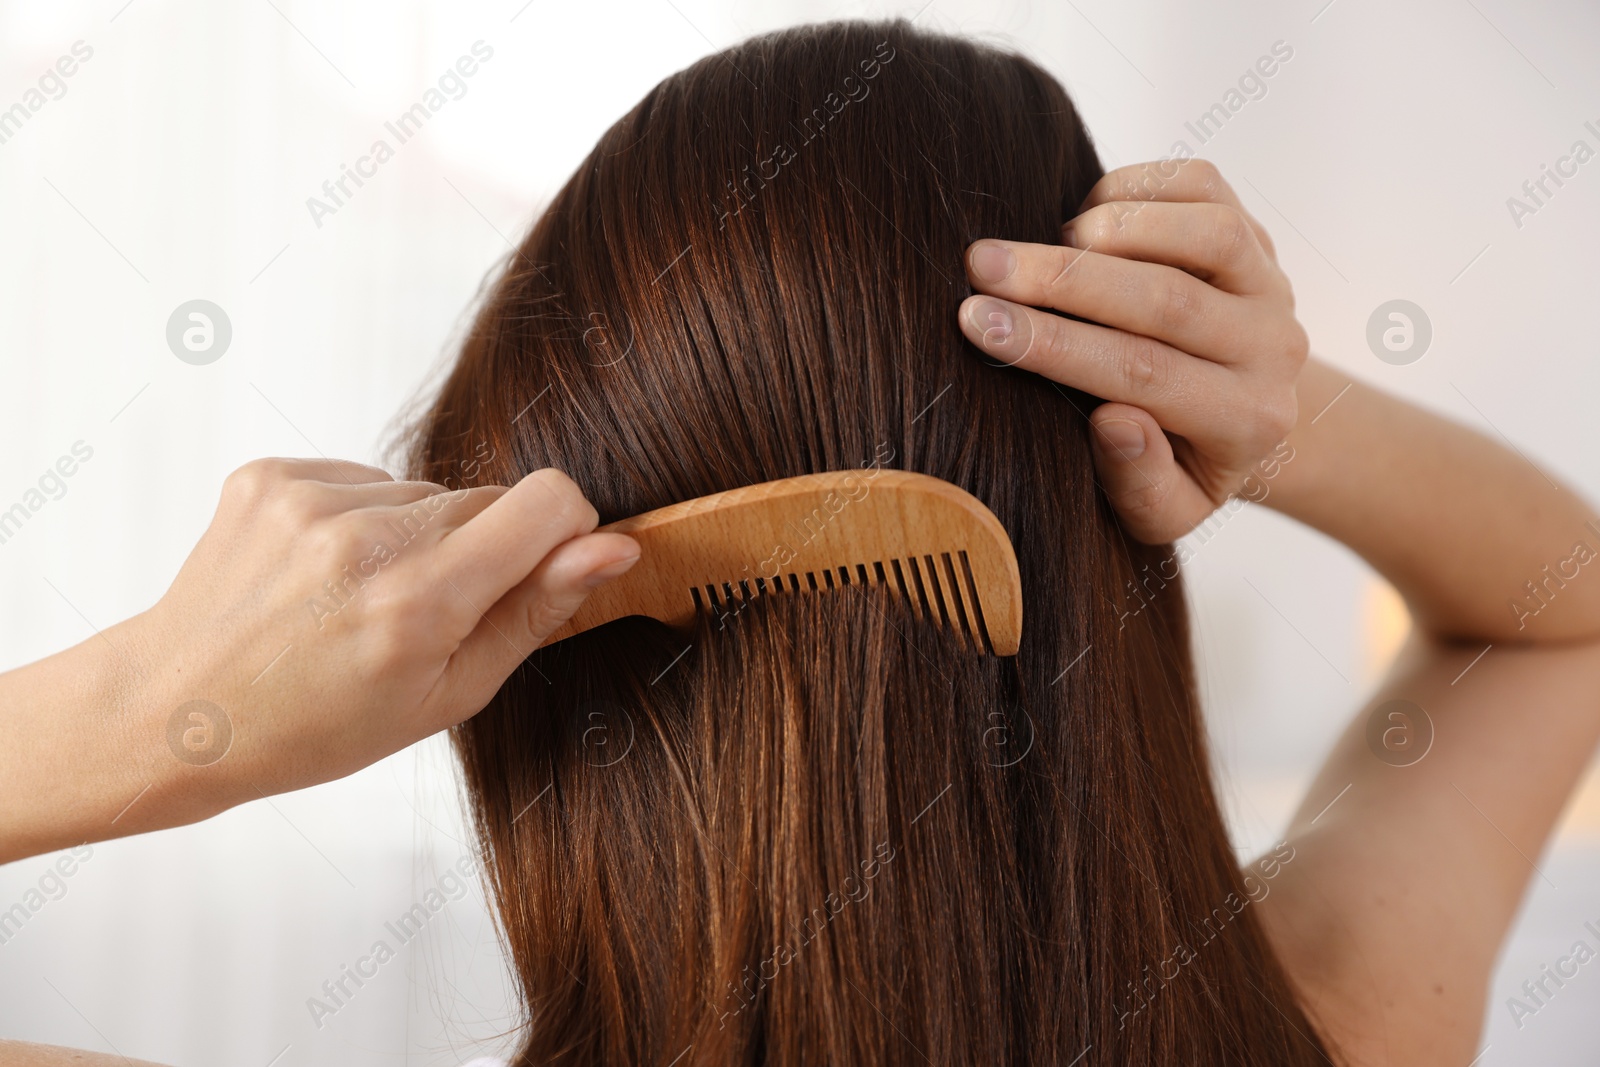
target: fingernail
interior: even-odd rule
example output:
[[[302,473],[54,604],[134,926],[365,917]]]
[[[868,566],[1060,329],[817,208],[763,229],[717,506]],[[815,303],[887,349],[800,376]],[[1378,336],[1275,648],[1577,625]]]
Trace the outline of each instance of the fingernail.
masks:
[[[974,246],[970,256],[970,264],[974,275],[981,281],[992,283],[1002,281],[1014,272],[1016,265],[1016,259],[1010,248],[1001,242],[991,241],[983,241]]]
[[[1014,322],[1009,308],[1002,302],[991,299],[985,299],[973,305],[969,314],[972,323],[981,332],[984,343],[997,345],[1004,344],[1013,332]]]
[[[639,555],[634,555],[603,566],[589,573],[584,579],[584,584],[589,588],[594,588],[618,577],[631,568],[639,559]]]
[[[1143,428],[1136,422],[1121,418],[1112,418],[1096,424],[1100,445],[1117,458],[1125,460],[1137,459],[1144,452],[1146,445]]]

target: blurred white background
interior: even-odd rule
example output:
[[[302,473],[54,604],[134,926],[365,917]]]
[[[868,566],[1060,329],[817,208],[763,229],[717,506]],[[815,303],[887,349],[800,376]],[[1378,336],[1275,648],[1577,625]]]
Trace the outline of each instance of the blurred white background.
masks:
[[[77,41],[93,53],[0,147],[0,510],[18,501],[78,441],[93,455],[0,549],[0,668],[22,665],[154,603],[209,520],[224,475],[253,456],[323,454],[375,462],[395,414],[450,352],[479,283],[605,128],[663,76],[748,35],[802,21],[917,13],[921,5],[797,0],[474,0],[0,2],[0,110],[19,102]],[[1218,162],[1278,241],[1317,351],[1352,373],[1498,435],[1600,499],[1595,300],[1600,271],[1600,161],[1586,163],[1534,213],[1515,220],[1506,202],[1581,139],[1600,149],[1600,9],[1574,0],[1306,0],[1200,5],[1175,2],[932,0],[918,24],[1015,45],[1044,63],[1070,88],[1109,167],[1172,153],[1176,141]],[[65,888],[0,947],[0,1034],[188,1065],[454,1064],[495,1048],[512,1020],[504,964],[476,884],[319,1027],[306,1006],[463,855],[465,836],[446,745],[437,737],[344,781],[237,809],[201,825],[95,846]],[[1391,593],[1346,551],[1259,508],[1247,508],[1200,548],[1191,569],[1209,716],[1241,854],[1274,842],[1322,752],[1367,689],[1406,625]],[[1586,970],[1519,1029],[1504,1001],[1600,918],[1600,794],[1585,790],[1547,856],[1495,982],[1481,1065],[1588,1063],[1600,1038],[1600,979]],[[494,51],[465,88],[320,226],[305,206],[479,40]],[[230,350],[210,366],[180,363],[164,340],[173,309],[197,297],[225,308],[234,329]],[[1395,297],[1418,303],[1433,322],[1432,347],[1408,366],[1379,361],[1364,340],[1369,314]],[[1189,127],[1279,41],[1293,54],[1205,145]],[[0,910],[40,883],[50,857],[0,867]]]

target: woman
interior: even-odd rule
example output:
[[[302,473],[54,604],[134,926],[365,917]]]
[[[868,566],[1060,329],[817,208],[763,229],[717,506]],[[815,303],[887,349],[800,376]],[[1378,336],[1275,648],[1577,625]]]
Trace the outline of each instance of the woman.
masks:
[[[456,736],[501,919],[530,1017],[518,1063],[816,1062],[1403,1063],[1471,1061],[1490,964],[1531,868],[1447,783],[1451,780],[1532,856],[1595,741],[1595,701],[1571,707],[1562,745],[1520,774],[1486,758],[1510,716],[1490,713],[1496,689],[1532,675],[1553,711],[1596,680],[1594,651],[1498,652],[1459,693],[1437,683],[1467,665],[1448,638],[1483,644],[1523,638],[1504,602],[1581,528],[1585,513],[1500,449],[1312,366],[1268,238],[1209,166],[1173,163],[1104,175],[1070,102],[1050,76],[1018,57],[893,23],[815,26],[755,39],[668,78],[610,130],[549,207],[492,289],[450,378],[417,429],[412,475],[434,481],[488,439],[487,482],[555,465],[582,484],[605,521],[752,482],[883,462],[957,482],[990,505],[1016,544],[1026,599],[1024,646],[1014,661],[974,656],[870,586],[810,598],[761,598],[683,638],[643,619],[617,623],[538,652]],[[1420,701],[1438,724],[1437,751],[1417,767],[1384,765],[1355,732],[1332,760],[1284,845],[1239,871],[1210,784],[1172,541],[1242,491],[1345,539],[1410,595],[1422,632],[1406,667],[1381,694]],[[1597,597],[1555,601],[1538,637],[1592,637]],[[1538,508],[1540,526],[1476,517],[1490,499],[1511,516]],[[1310,821],[1349,782],[1342,805]]]
[[[1600,595],[1580,580],[1547,586],[1534,611],[1506,606],[1589,535],[1587,509],[1506,450],[1311,363],[1271,241],[1209,164],[1175,161],[1105,173],[1061,87],[1027,60],[897,23],[814,26],[755,39],[670,77],[605,135],[496,280],[449,381],[413,430],[410,483],[344,467],[254,467],[162,605],[107,634],[161,679],[182,665],[228,697],[235,750],[107,824],[20,799],[6,832],[8,856],[202,817],[245,798],[335,777],[446,725],[455,733],[495,901],[529,1019],[515,1063],[933,1062],[1466,1064],[1476,1056],[1487,976],[1539,853],[1600,728]],[[868,587],[792,599],[759,599],[686,635],[627,619],[523,656],[576,609],[586,587],[628,567],[637,548],[594,524],[742,484],[863,465],[915,470],[959,483],[989,505],[1009,531],[1022,567],[1026,628],[1014,660],[975,655]],[[1240,870],[1217,809],[1196,701],[1175,539],[1237,493],[1262,500],[1360,552],[1407,596],[1417,626],[1408,650],[1329,759],[1280,845]],[[317,617],[330,639],[265,684],[281,697],[327,682],[337,715],[267,714],[236,674],[278,645],[273,628],[330,564],[366,556],[358,512],[439,500],[445,531],[383,561],[384,576]],[[1424,707],[1436,732],[1425,759],[1384,762],[1388,700]],[[0,681],[41,707],[48,676],[30,667]]]

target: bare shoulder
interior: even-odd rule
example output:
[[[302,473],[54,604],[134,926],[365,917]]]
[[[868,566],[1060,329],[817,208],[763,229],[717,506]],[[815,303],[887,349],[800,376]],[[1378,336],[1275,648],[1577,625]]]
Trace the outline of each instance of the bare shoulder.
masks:
[[[1311,1014],[1350,1067],[1464,1065],[1478,1057],[1485,1003],[1496,958],[1556,823],[1600,739],[1600,643],[1529,647],[1453,648],[1415,640],[1374,698],[1357,714],[1309,790],[1287,836],[1296,853],[1261,904],[1262,922]]]

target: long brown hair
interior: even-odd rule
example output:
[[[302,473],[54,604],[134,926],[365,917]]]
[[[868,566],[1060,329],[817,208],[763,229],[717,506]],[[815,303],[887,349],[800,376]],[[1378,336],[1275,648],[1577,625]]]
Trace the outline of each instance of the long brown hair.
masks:
[[[455,738],[494,899],[526,1008],[520,1064],[1078,1063],[1309,1064],[1327,1060],[1250,908],[1272,874],[1238,871],[1212,789],[1194,690],[1182,591],[1165,548],[1128,543],[1095,485],[1086,420],[1095,400],[984,360],[957,330],[965,245],[982,236],[1051,243],[1103,169],[1063,88],[1028,59],[896,22],[815,25],[755,38],[667,78],[604,135],[497,277],[446,384],[412,432],[412,474],[441,481],[476,455],[482,481],[506,483],[547,464],[569,471],[606,521],[743,484],[832,469],[898,467],[953,481],[986,502],[1010,532],[1020,561],[1026,609],[1022,651],[1012,660],[979,655],[860,584],[813,596],[756,599],[683,635],[644,619],[623,620],[535,653]]]

